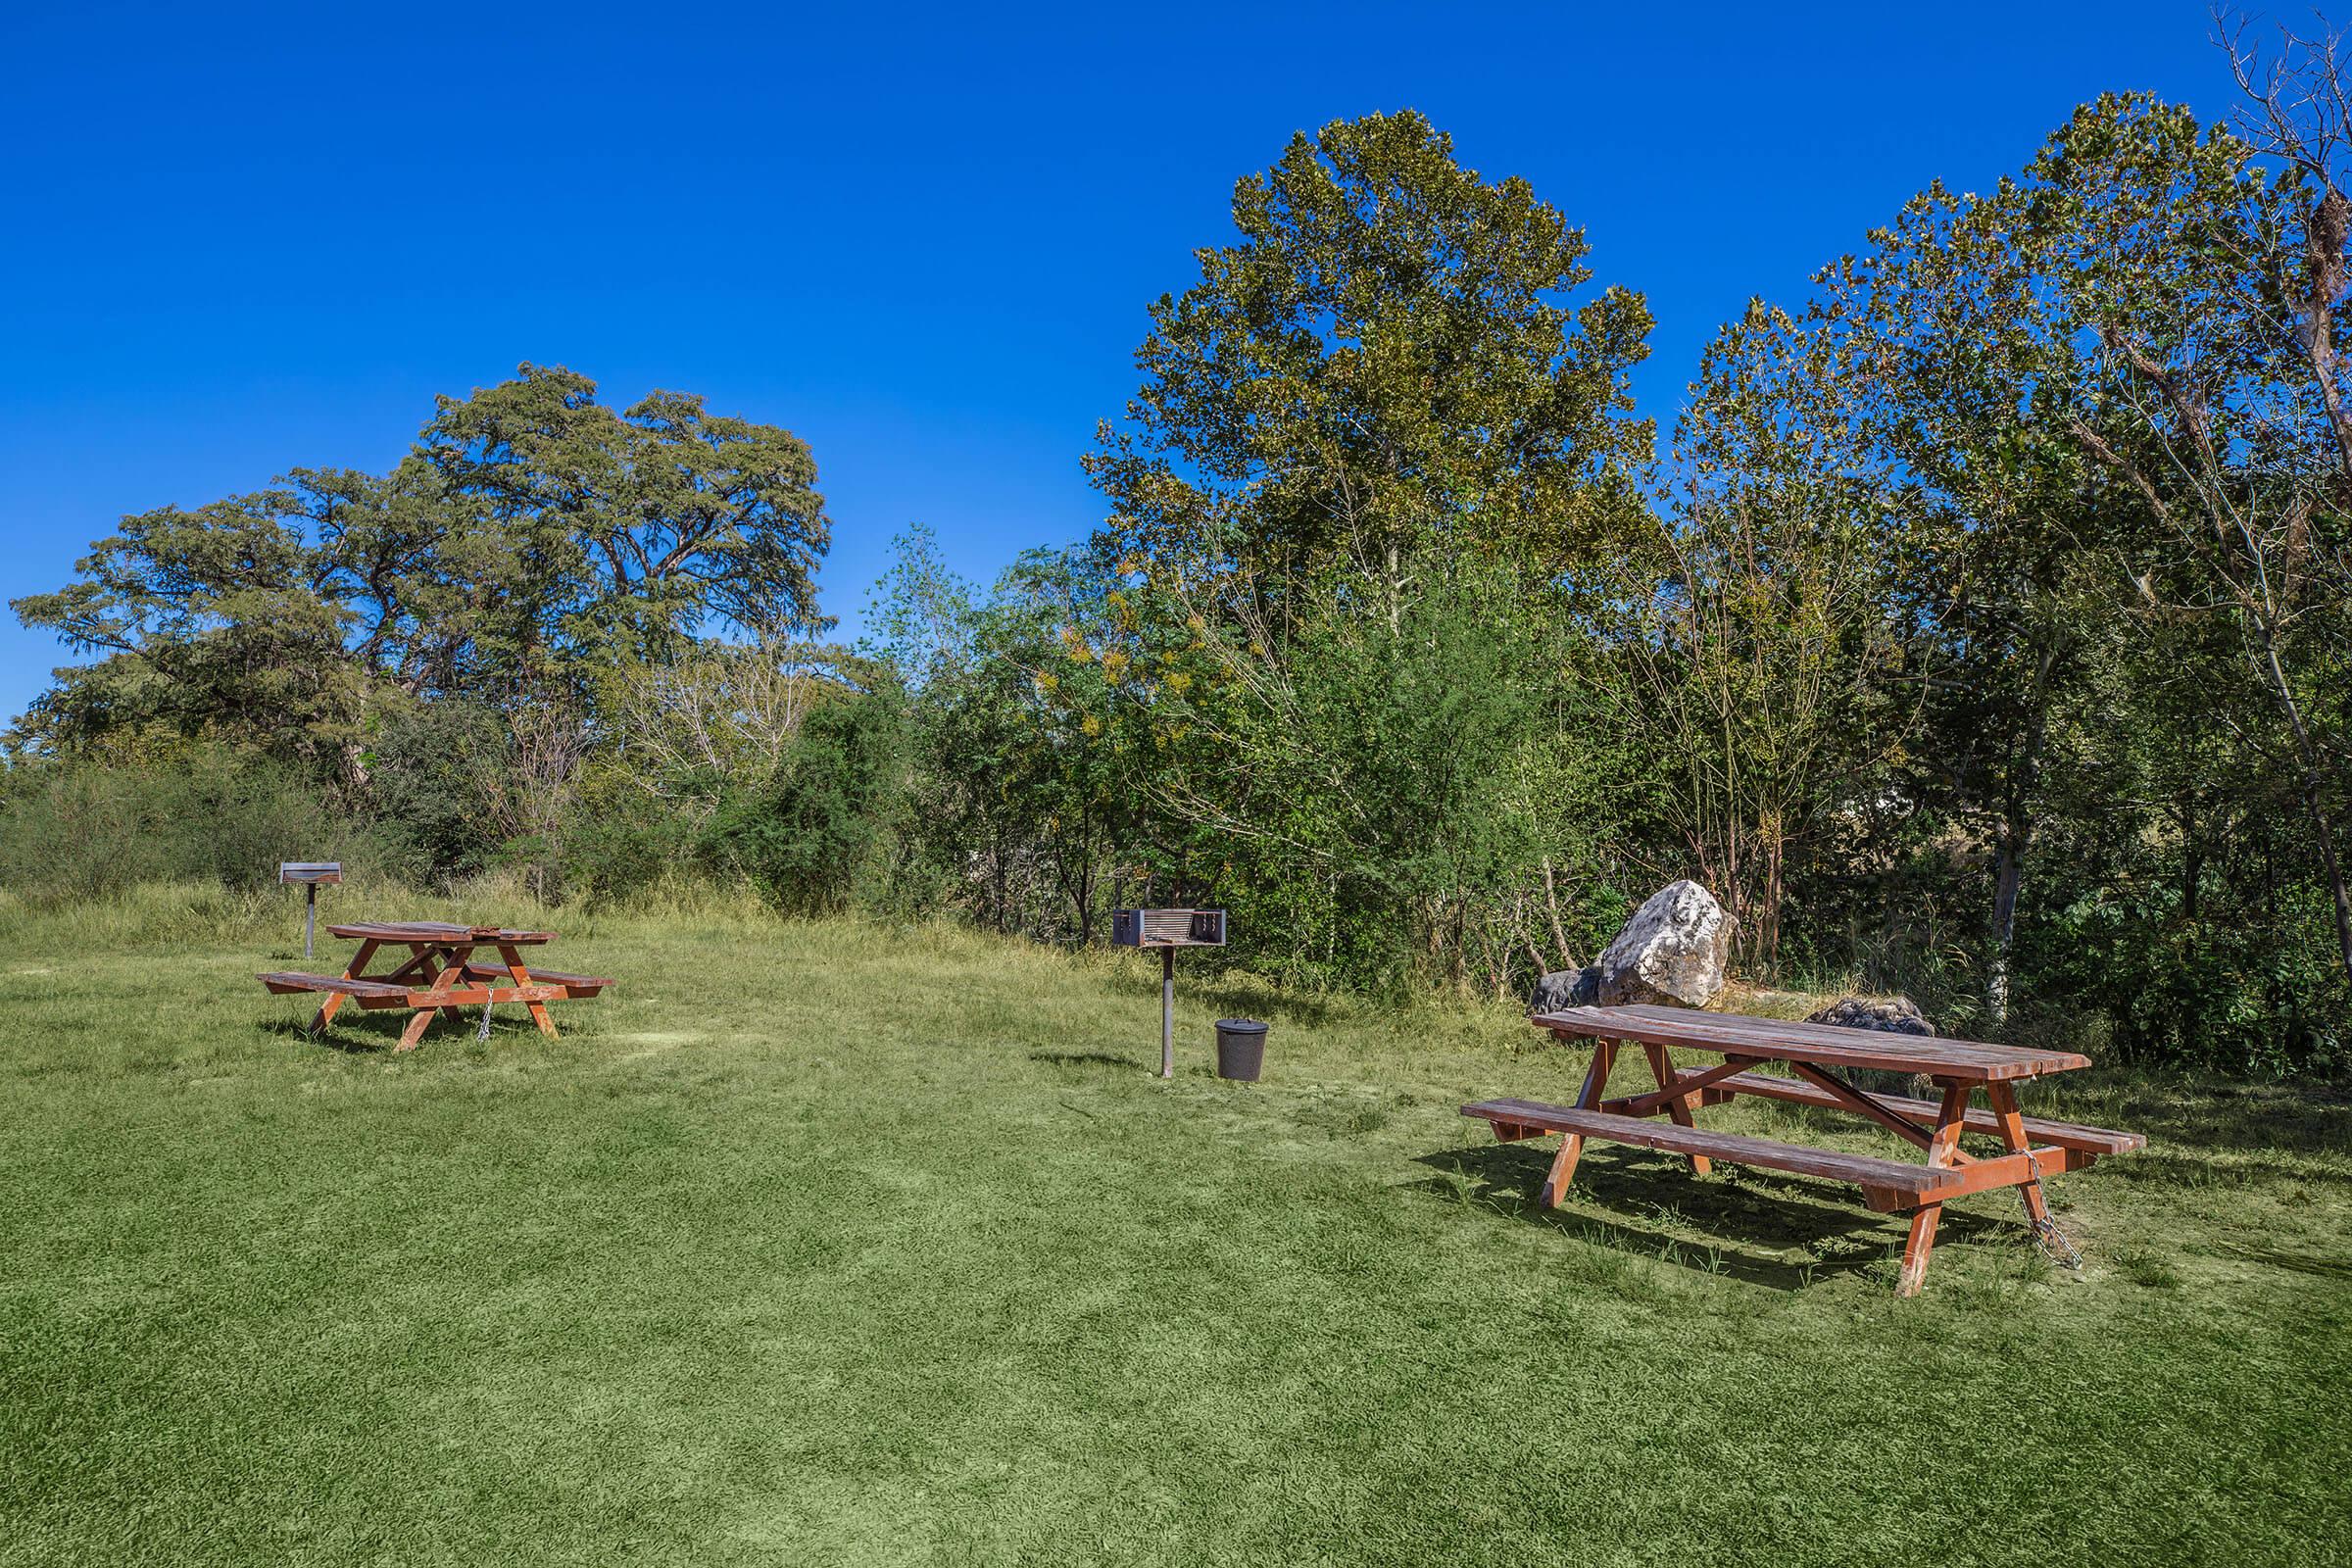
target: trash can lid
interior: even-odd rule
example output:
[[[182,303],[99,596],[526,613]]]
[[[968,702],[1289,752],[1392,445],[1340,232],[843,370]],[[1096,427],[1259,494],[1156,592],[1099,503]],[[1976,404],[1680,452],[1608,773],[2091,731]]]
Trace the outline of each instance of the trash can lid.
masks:
[[[1270,1026],[1265,1022],[1251,1019],[1238,1018],[1224,1018],[1217,1021],[1217,1027],[1220,1031],[1234,1033],[1265,1033]]]

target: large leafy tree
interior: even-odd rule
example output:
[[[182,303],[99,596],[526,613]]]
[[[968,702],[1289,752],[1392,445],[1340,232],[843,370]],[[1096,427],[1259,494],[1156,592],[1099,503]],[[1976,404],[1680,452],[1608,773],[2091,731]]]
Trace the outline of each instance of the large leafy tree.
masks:
[[[1629,678],[1600,687],[1616,728],[1645,741],[1674,843],[1734,914],[1743,956],[1762,973],[1775,967],[1790,862],[1815,846],[1836,811],[1867,793],[1864,778],[1890,756],[1914,715],[1898,685],[1903,612],[1889,589],[1904,547],[1885,467],[1859,443],[1842,402],[1859,373],[1848,342],[1757,302],[1708,347],[1675,436],[1675,476],[1652,540],[1615,564],[1622,620],[1611,643]]]
[[[1924,721],[1874,800],[1910,809],[1926,875],[1975,907],[1984,1010],[1996,1024],[2007,1009],[2016,961],[2038,966],[2044,996],[2098,997],[2137,1042],[2154,1038],[2147,1021],[2190,1004],[2304,1040],[2328,985],[2305,972],[2309,906],[2329,907],[2344,951],[2342,673],[2346,667],[2343,400],[2332,346],[2341,329],[2345,211],[2319,167],[2280,169],[2248,140],[2144,96],[2085,104],[2017,176],[1979,196],[1931,187],[1823,278],[1808,329],[1840,347],[1827,408],[1845,440],[1888,486],[1887,607],[1907,640]],[[1935,905],[1936,890],[1912,883],[1914,906]]]
[[[1997,742],[1979,761],[1977,788],[2000,823],[1991,975],[1996,1012],[2039,765],[2055,708],[2124,631],[2166,652],[2150,678],[2192,681],[2214,730],[2228,729],[2269,763],[2244,783],[2304,817],[2315,871],[2329,894],[2343,972],[2352,978],[2352,909],[2343,868],[2347,745],[2336,691],[2347,653],[2352,434],[2334,341],[2341,328],[2351,202],[2335,190],[2326,165],[2266,167],[2254,143],[2142,95],[2085,104],[2018,177],[1982,198],[1922,197],[1859,274],[1886,359],[1871,386],[1892,447],[1950,523],[1942,646],[1957,666],[1944,754],[1966,768],[1971,734]]]
[[[328,756],[351,741],[366,678],[345,646],[356,616],[337,562],[314,545],[312,495],[288,486],[190,508],[167,507],[127,517],[78,564],[78,580],[56,592],[18,599],[12,606],[25,625],[52,630],[75,652],[101,656],[94,663],[59,671],[58,684],[36,701],[24,722],[19,741],[59,747],[129,737],[151,729],[250,745],[290,759]]]
[[[1428,548],[1500,553],[1559,567],[1640,514],[1633,478],[1651,454],[1652,426],[1633,416],[1626,373],[1645,353],[1649,315],[1640,295],[1614,287],[1575,305],[1569,297],[1590,281],[1585,235],[1515,177],[1490,182],[1455,162],[1449,138],[1412,112],[1331,123],[1315,136],[1298,135],[1273,169],[1238,182],[1231,207],[1238,239],[1199,253],[1200,282],[1152,307],[1152,329],[1136,355],[1143,381],[1121,427],[1105,426],[1088,466],[1132,549],[1193,589],[1251,595],[1278,607],[1288,586],[1328,571],[1344,572],[1382,612],[1396,613],[1411,590],[1416,556]]]
[[[1449,138],[1411,112],[1331,123],[1234,189],[1234,242],[1199,252],[1199,282],[1154,304],[1125,421],[1103,427],[1088,469],[1114,511],[1097,548],[1117,575],[1084,642],[1150,738],[1137,754],[1155,843],[1183,843],[1237,906],[1259,902],[1264,956],[1294,972],[1359,981],[1433,969],[1465,984],[1501,984],[1542,928],[1563,947],[1549,863],[1566,853],[1564,781],[1553,742],[1568,715],[1560,638],[1571,626],[1562,585],[1642,530],[1653,427],[1633,416],[1626,375],[1646,351],[1647,307],[1622,288],[1590,293],[1586,236],[1515,177],[1491,181],[1456,163]]]
[[[517,378],[440,405],[410,455],[385,475],[299,468],[274,488],[190,510],[169,507],[128,518],[82,561],[75,583],[13,602],[21,619],[104,662],[65,672],[31,716],[26,739],[65,750],[103,734],[159,725],[361,764],[358,745],[372,700],[461,697],[501,709],[533,703],[585,704],[603,668],[680,658],[698,637],[730,630],[768,640],[821,628],[814,579],[830,534],[808,448],[783,428],[710,414],[694,395],[660,392],[619,413],[598,403],[594,383],[568,370],[523,366]]]
[[[700,396],[660,391],[619,413],[597,402],[595,383],[569,370],[524,366],[518,377],[461,400],[444,397],[395,482],[433,498],[446,531],[438,542],[449,567],[433,586],[457,590],[456,618],[419,629],[444,665],[525,686],[583,651],[667,658],[699,632],[729,627],[768,640],[822,629],[813,580],[831,532],[808,446],[782,428],[708,413]]]

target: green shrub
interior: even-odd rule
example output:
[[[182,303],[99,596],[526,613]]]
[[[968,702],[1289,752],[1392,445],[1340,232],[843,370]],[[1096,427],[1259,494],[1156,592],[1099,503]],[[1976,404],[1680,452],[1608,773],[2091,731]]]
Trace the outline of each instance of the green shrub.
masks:
[[[395,847],[333,811],[310,782],[278,766],[220,748],[194,746],[143,762],[43,760],[12,766],[0,778],[0,882],[32,905],[109,899],[147,884],[212,883],[231,890],[256,890],[274,881],[278,862],[290,859],[340,859],[396,878],[410,869]]]
[[[703,855],[714,869],[749,880],[771,905],[793,914],[844,909],[878,877],[904,798],[902,770],[903,719],[896,698],[878,694],[833,703],[808,715],[795,739],[788,763],[760,787],[725,794],[702,836]]]
[[[501,848],[501,835],[494,826],[495,779],[508,764],[508,728],[500,713],[488,705],[454,699],[392,708],[375,722],[368,759],[367,803],[370,819],[429,880],[445,882],[476,874],[493,864]]]

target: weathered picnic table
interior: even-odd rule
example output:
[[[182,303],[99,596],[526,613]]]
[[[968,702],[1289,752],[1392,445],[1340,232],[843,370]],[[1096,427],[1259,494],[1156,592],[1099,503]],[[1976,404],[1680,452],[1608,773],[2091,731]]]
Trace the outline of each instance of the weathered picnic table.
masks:
[[[595,997],[612,980],[528,967],[521,950],[553,942],[556,933],[427,921],[353,923],[327,926],[331,935],[360,943],[356,954],[340,976],[291,972],[263,973],[258,977],[272,994],[324,993],[324,999],[308,1032],[323,1032],[346,1000],[368,1009],[406,1008],[414,1010],[395,1050],[413,1050],[435,1015],[459,1016],[463,1005],[482,1005],[486,1029],[488,1008],[503,1003],[523,1003],[540,1030],[552,1038],[558,1033],[545,1004],[554,1000]],[[384,948],[406,948],[409,957],[382,975],[368,975],[368,966]],[[476,961],[473,955],[485,947],[497,953],[499,962]]]
[[[1541,1193],[1546,1208],[1560,1203],[1588,1137],[1681,1152],[1696,1175],[1708,1174],[1713,1158],[1855,1184],[1871,1209],[1912,1212],[1896,1292],[1907,1297],[1921,1290],[1943,1202],[1973,1193],[2015,1187],[2037,1239],[2055,1239],[2041,1178],[2146,1146],[2141,1135],[2022,1115],[2014,1086],[2025,1080],[2090,1065],[2082,1054],[1649,1005],[1582,1006],[1530,1016],[1530,1023],[1563,1038],[1590,1038],[1593,1052],[1577,1103],[1572,1107],[1509,1099],[1465,1104],[1460,1113],[1489,1122],[1498,1140],[1560,1135],[1563,1139]],[[1857,1154],[1696,1128],[1693,1110],[1746,1095],[1858,1114],[1925,1152],[1923,1163]],[[1906,1072],[1931,1078],[1939,1098],[1930,1101],[1868,1092],[1838,1074],[1856,1068]],[[1658,1086],[1654,1092],[1603,1099],[1620,1044],[1640,1044]],[[1698,1071],[1676,1068],[1669,1052],[1674,1047],[1720,1054],[1723,1062]],[[2001,1153],[1970,1153],[1961,1142],[1972,1135],[1997,1139]],[[1793,1078],[1756,1071],[1767,1062],[1785,1064]],[[1977,1090],[1986,1098],[1984,1109],[1969,1105]]]

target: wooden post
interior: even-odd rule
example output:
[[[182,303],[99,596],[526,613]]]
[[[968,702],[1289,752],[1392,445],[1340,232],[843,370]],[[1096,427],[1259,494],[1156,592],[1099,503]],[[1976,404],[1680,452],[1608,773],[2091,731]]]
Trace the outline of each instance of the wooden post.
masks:
[[[362,942],[356,955],[342,974],[345,979],[366,978],[366,966],[378,950],[379,944],[375,939],[367,939]],[[328,993],[308,1031],[315,1035],[324,1030],[347,999],[344,993]]]
[[[1643,1049],[1660,1089],[1671,1090],[1677,1087],[1677,1070],[1665,1046],[1645,1043]],[[1689,1128],[1695,1128],[1690,1096],[1683,1096],[1668,1101],[1665,1105],[1675,1125]],[[1693,1153],[1688,1156],[1690,1167],[1695,1176],[1711,1175],[1711,1158],[1702,1154]]]
[[[502,944],[496,947],[506,969],[518,988],[529,988],[534,982],[517,947],[511,944]],[[551,1038],[559,1037],[546,1003],[534,1000],[527,1003],[529,1013],[542,1033]],[[490,1004],[485,1004],[483,1014],[483,1038],[487,1038],[487,1025],[490,1014]]]
[[[1919,1295],[1933,1250],[1940,1214],[1941,1200],[1924,1202],[1912,1215],[1895,1291],[1899,1298]],[[1955,1163],[1965,1123],[1970,1088],[1965,1082],[1941,1079],[1942,1093],[1936,1125],[1928,1148],[1926,1163],[1932,1167],[1947,1168]]]
[[[2013,1153],[2028,1153],[2031,1149],[2030,1140],[2024,1129],[2021,1111],[2013,1087],[2007,1082],[1997,1081],[1986,1084],[1986,1094],[1998,1123],[1999,1135],[2006,1150]],[[2029,1163],[2029,1178],[2018,1186],[2032,1231],[2038,1241],[2051,1228],[2051,1221],[2040,1182]]]
[[[1161,1027],[1161,1064],[1159,1076],[1163,1079],[1173,1079],[1172,1020],[1175,949],[1170,946],[1162,948],[1163,971],[1161,990],[1162,1014]]]
[[[1546,1209],[1558,1207],[1563,1200],[1579,1160],[1584,1140],[1581,1134],[1569,1133],[1564,1136],[1539,1196],[1541,1205]],[[1619,1043],[1612,1039],[1594,1038],[1592,1056],[1576,1105],[1583,1109],[1596,1108],[1603,1098]]]

